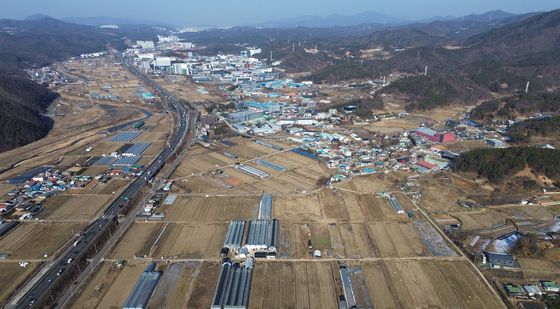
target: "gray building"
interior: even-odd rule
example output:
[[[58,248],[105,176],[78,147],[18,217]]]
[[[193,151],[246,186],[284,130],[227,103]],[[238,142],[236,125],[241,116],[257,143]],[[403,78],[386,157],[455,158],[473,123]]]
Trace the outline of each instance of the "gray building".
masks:
[[[230,113],[228,116],[228,120],[233,123],[237,123],[255,120],[262,118],[265,114],[261,111],[254,111],[248,110],[250,111],[245,111]]]
[[[484,255],[486,262],[490,267],[495,268],[509,268],[511,269],[520,268],[520,266],[514,257],[508,254],[488,252],[484,252]]]

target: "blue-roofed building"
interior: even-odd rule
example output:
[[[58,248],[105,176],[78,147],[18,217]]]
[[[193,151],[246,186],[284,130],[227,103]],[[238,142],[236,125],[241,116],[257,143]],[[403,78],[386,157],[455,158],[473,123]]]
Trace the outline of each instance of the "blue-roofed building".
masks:
[[[249,101],[251,102],[244,102],[244,105],[248,107],[249,108],[271,113],[274,112],[279,112],[281,108],[282,104],[281,103],[271,102],[255,102]]]

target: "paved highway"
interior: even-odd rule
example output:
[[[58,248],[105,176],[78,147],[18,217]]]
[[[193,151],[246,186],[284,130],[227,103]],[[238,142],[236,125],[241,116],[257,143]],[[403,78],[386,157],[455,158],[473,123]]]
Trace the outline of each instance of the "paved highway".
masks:
[[[116,221],[121,208],[162,168],[165,162],[183,142],[189,128],[189,124],[196,127],[196,115],[193,108],[179,102],[168,92],[156,83],[140,73],[129,60],[123,58],[123,62],[129,67],[130,71],[145,83],[155,89],[170,112],[173,110],[179,117],[179,122],[174,134],[169,141],[165,148],[160,154],[143,172],[136,180],[125,189],[123,193],[106,208],[104,214],[86,228],[72,245],[59,257],[48,271],[37,281],[33,285],[20,299],[16,300],[10,307],[21,308],[32,307],[38,299],[41,299],[48,292],[50,287],[66,269],[76,263],[78,258],[83,259],[83,253],[87,251],[94,245],[94,241],[99,234],[103,232],[111,226],[112,221]]]

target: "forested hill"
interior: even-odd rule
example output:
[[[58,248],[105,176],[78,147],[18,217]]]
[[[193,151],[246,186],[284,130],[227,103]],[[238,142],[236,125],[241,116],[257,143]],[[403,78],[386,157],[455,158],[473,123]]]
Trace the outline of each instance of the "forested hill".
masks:
[[[58,95],[22,76],[6,75],[0,73],[0,152],[21,146],[27,144],[43,137],[48,133],[52,126],[52,121],[50,118],[40,115],[45,109]]]
[[[453,166],[454,170],[462,172],[475,173],[480,176],[487,178],[492,182],[506,182],[514,175],[527,167],[534,173],[538,175],[544,175],[554,180],[558,186],[560,182],[560,151],[551,149],[547,149],[532,147],[512,147],[514,148],[496,149],[478,149],[463,154],[454,161]]]
[[[27,144],[43,137],[48,133],[52,126],[52,120],[41,115],[52,101],[56,98],[56,94],[41,86],[29,80],[23,70],[27,68],[44,66],[58,60],[84,53],[101,51],[105,50],[110,46],[114,48],[123,48],[124,44],[121,38],[122,34],[114,31],[62,22],[48,17],[43,17],[35,19],[19,21],[11,20],[0,20],[0,152]]]

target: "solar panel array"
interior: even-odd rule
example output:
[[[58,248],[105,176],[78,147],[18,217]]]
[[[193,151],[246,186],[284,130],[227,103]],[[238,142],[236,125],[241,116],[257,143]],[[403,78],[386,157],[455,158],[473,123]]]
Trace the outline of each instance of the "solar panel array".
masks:
[[[127,157],[122,157],[116,160],[112,165],[117,167],[122,166],[131,166],[137,163],[140,159],[140,157],[134,156],[129,156]]]
[[[114,136],[110,139],[110,142],[119,143],[125,143],[130,142],[139,136],[142,133],[139,131],[123,131]]]
[[[122,152],[123,154],[135,156],[140,156],[143,152],[147,150],[147,148],[152,144],[148,143],[138,143],[130,146],[129,148]]]
[[[96,161],[93,165],[110,165],[114,163],[117,159],[118,158],[112,157],[101,157],[100,159]]]

